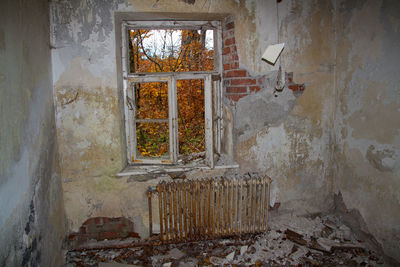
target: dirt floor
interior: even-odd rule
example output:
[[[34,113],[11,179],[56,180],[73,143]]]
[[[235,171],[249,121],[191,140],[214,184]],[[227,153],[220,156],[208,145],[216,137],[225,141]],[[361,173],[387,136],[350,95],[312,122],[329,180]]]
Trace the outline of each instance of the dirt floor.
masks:
[[[331,215],[300,217],[289,214],[277,214],[271,214],[269,225],[270,230],[263,234],[227,238],[215,240],[163,245],[138,245],[135,240],[119,240],[96,242],[81,245],[76,251],[71,250],[66,253],[66,266],[162,266],[167,267],[182,266],[388,266],[383,256],[372,248],[370,240],[360,240],[351,229],[342,223],[340,216]],[[83,249],[90,248],[103,247],[103,249]],[[114,248],[117,246],[125,246],[125,248]]]

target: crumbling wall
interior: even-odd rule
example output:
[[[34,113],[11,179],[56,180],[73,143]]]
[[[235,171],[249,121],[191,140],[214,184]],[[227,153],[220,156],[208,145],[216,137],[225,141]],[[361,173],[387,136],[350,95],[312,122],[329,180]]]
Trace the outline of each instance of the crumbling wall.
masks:
[[[225,79],[231,74],[230,84],[224,85],[224,116],[227,127],[225,132],[225,149],[241,166],[239,172],[254,171],[271,176],[274,181],[272,194],[273,202],[282,202],[282,207],[294,208],[301,213],[318,211],[328,206],[332,180],[329,167],[331,162],[330,131],[332,120],[328,115],[332,113],[333,85],[332,12],[333,8],[330,1],[284,1],[280,2],[256,0],[248,1],[184,1],[172,0],[150,1],[129,0],[109,1],[75,1],[53,0],[52,5],[52,26],[53,66],[56,109],[57,136],[59,144],[65,204],[68,221],[69,231],[76,231],[88,218],[99,216],[128,218],[134,222],[141,236],[146,235],[148,216],[145,192],[148,186],[158,182],[158,178],[141,182],[133,177],[115,178],[115,174],[125,166],[125,148],[122,103],[122,90],[118,76],[119,62],[116,51],[117,35],[115,20],[117,12],[124,14],[131,12],[172,12],[191,18],[194,14],[222,14],[231,15],[232,26],[225,25],[225,31],[231,31],[233,36],[226,37],[224,60],[229,56],[235,56],[224,68]],[[273,93],[278,65],[272,66],[261,60],[261,55],[268,45],[278,42],[278,29],[281,42],[287,42],[281,62],[286,72],[294,72],[290,82],[305,83],[305,92],[287,87],[275,97]],[[204,176],[205,172],[195,172],[191,177]],[[221,174],[217,172],[207,172],[208,175]]]
[[[48,1],[18,1],[8,0],[0,3],[0,133],[0,266],[58,266],[62,264],[63,258],[61,247],[62,241],[66,234],[65,230],[63,202],[56,149],[56,135],[52,89],[50,49],[49,44],[49,14]]]
[[[294,89],[299,86],[287,86],[274,98],[274,87],[276,79],[276,74],[265,78],[266,80],[263,89],[256,93],[240,99],[235,106],[234,111],[235,115],[236,155],[242,171],[255,169],[273,178],[271,203],[279,202],[283,204],[280,208],[287,208],[300,213],[313,212],[326,208],[331,203],[330,194],[332,187],[332,173],[331,169],[333,138],[332,132],[333,122],[332,113],[334,109],[333,103],[335,98],[334,87],[334,26],[333,22],[334,6],[332,1],[277,1],[278,11],[279,31],[279,42],[285,42],[285,47],[281,56],[281,64],[287,72],[292,72],[296,83],[305,84],[304,93]]]
[[[368,229],[383,246],[384,252],[400,261],[400,163],[400,88],[399,65],[400,56],[398,45],[400,41],[399,21],[400,7],[399,1],[337,1],[337,75],[336,79],[337,89],[336,131],[337,135],[336,157],[335,192],[341,192],[347,209],[357,209],[364,220]]]

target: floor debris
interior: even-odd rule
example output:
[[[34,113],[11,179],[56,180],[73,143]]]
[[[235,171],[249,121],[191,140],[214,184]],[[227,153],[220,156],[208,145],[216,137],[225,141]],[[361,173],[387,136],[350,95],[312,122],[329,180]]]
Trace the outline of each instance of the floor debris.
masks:
[[[269,224],[270,229],[267,233],[256,235],[250,235],[214,240],[175,244],[161,245],[146,245],[108,249],[93,249],[81,251],[67,251],[66,256],[66,266],[163,266],[180,267],[203,266],[385,266],[383,256],[367,248],[365,242],[357,239],[349,227],[341,223],[340,219],[333,215],[306,217],[293,216],[289,214],[271,216]],[[104,263],[113,264],[117,265],[104,265]]]

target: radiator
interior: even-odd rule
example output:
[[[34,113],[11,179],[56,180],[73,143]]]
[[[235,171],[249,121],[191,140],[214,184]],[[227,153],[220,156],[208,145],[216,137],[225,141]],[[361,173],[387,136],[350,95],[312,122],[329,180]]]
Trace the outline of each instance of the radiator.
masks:
[[[260,177],[256,174],[248,174],[231,178],[218,177],[198,180],[185,180],[159,183],[156,188],[158,199],[160,234],[161,241],[188,241],[204,239],[210,239],[220,237],[263,232],[268,230],[268,215],[270,188],[270,178],[266,177]],[[152,220],[151,211],[151,204],[149,204],[150,220]],[[152,222],[150,226],[152,229]]]

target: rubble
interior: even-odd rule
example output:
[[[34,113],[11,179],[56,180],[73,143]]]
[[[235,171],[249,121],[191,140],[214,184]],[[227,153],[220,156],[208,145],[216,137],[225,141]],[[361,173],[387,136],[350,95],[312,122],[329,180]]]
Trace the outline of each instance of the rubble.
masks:
[[[357,239],[351,229],[342,223],[339,218],[332,215],[309,217],[300,217],[289,214],[271,216],[269,224],[270,230],[264,234],[233,237],[223,239],[174,244],[154,245],[147,244],[135,247],[126,247],[110,249],[94,249],[83,251],[69,251],[66,255],[67,266],[97,266],[101,262],[128,264],[139,266],[169,266],[173,267],[208,266],[329,266],[385,266],[383,256],[367,248],[366,243]]]

